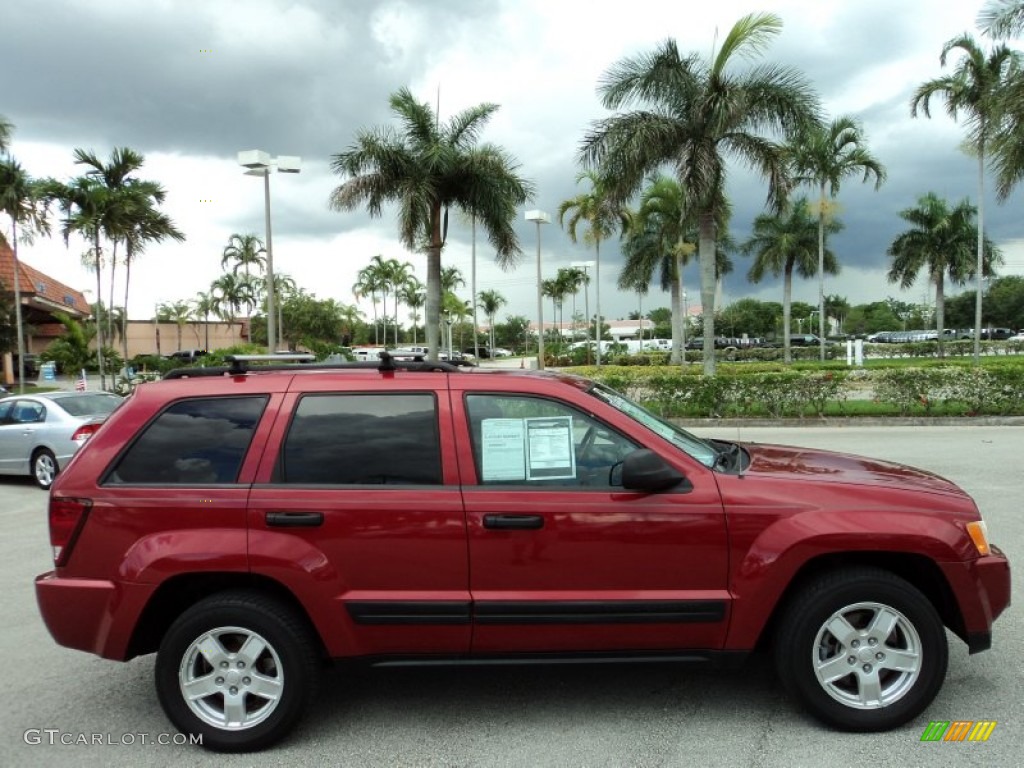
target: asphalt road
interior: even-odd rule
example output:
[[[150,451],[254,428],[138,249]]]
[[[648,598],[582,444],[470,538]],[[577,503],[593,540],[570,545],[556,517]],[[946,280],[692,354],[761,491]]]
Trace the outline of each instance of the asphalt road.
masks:
[[[943,690],[925,714],[904,728],[881,734],[843,734],[823,728],[783,697],[767,659],[755,658],[741,670],[723,673],[674,665],[407,669],[330,672],[314,709],[287,742],[257,755],[217,756],[192,746],[152,743],[171,731],[152,690],[152,656],[119,665],[55,646],[41,622],[35,605],[32,578],[50,567],[45,494],[26,481],[0,477],[0,584],[0,641],[6,692],[0,700],[0,766],[236,766],[259,765],[394,766],[779,766],[1019,766],[1024,764],[1024,624],[1020,608],[1024,554],[1020,465],[1024,450],[1024,427],[959,427],[898,428],[700,428],[701,434],[845,450],[910,463],[946,475],[969,490],[986,516],[991,537],[1013,561],[1016,602],[996,624],[993,650],[971,657],[952,634],[950,668]],[[919,738],[930,720],[997,720],[988,743],[922,743]],[[99,734],[103,744],[59,744],[83,738]]]

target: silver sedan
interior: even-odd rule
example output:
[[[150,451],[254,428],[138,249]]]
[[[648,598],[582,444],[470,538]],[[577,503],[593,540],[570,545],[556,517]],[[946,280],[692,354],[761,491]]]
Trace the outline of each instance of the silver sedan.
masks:
[[[40,394],[8,395],[0,398],[0,474],[15,475],[31,475],[42,489],[48,489],[60,470],[122,400],[119,396],[102,392],[52,392]]]

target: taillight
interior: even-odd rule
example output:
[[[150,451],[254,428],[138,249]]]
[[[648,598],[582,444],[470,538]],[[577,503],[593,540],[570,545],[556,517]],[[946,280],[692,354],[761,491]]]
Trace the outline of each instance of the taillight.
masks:
[[[55,566],[61,567],[66,564],[72,549],[85,523],[92,501],[80,499],[57,499],[51,498],[49,505],[49,517],[50,537]]]
[[[83,444],[99,429],[100,425],[99,423],[91,423],[80,426],[72,435],[71,440],[79,445],[79,448]]]

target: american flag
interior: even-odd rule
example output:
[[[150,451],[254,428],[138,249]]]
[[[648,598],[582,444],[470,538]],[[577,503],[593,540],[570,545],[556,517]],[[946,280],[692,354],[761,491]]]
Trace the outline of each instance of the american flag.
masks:
[[[84,369],[82,369],[79,377],[75,383],[75,391],[85,391],[87,388],[87,383],[86,374]]]

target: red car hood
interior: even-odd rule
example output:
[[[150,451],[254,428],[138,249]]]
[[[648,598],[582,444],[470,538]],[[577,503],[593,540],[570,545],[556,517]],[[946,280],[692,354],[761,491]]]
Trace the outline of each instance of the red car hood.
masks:
[[[899,489],[925,491],[966,496],[965,492],[952,482],[930,472],[899,464],[848,454],[787,446],[744,443],[751,456],[751,462],[744,474],[767,477],[810,480]]]

